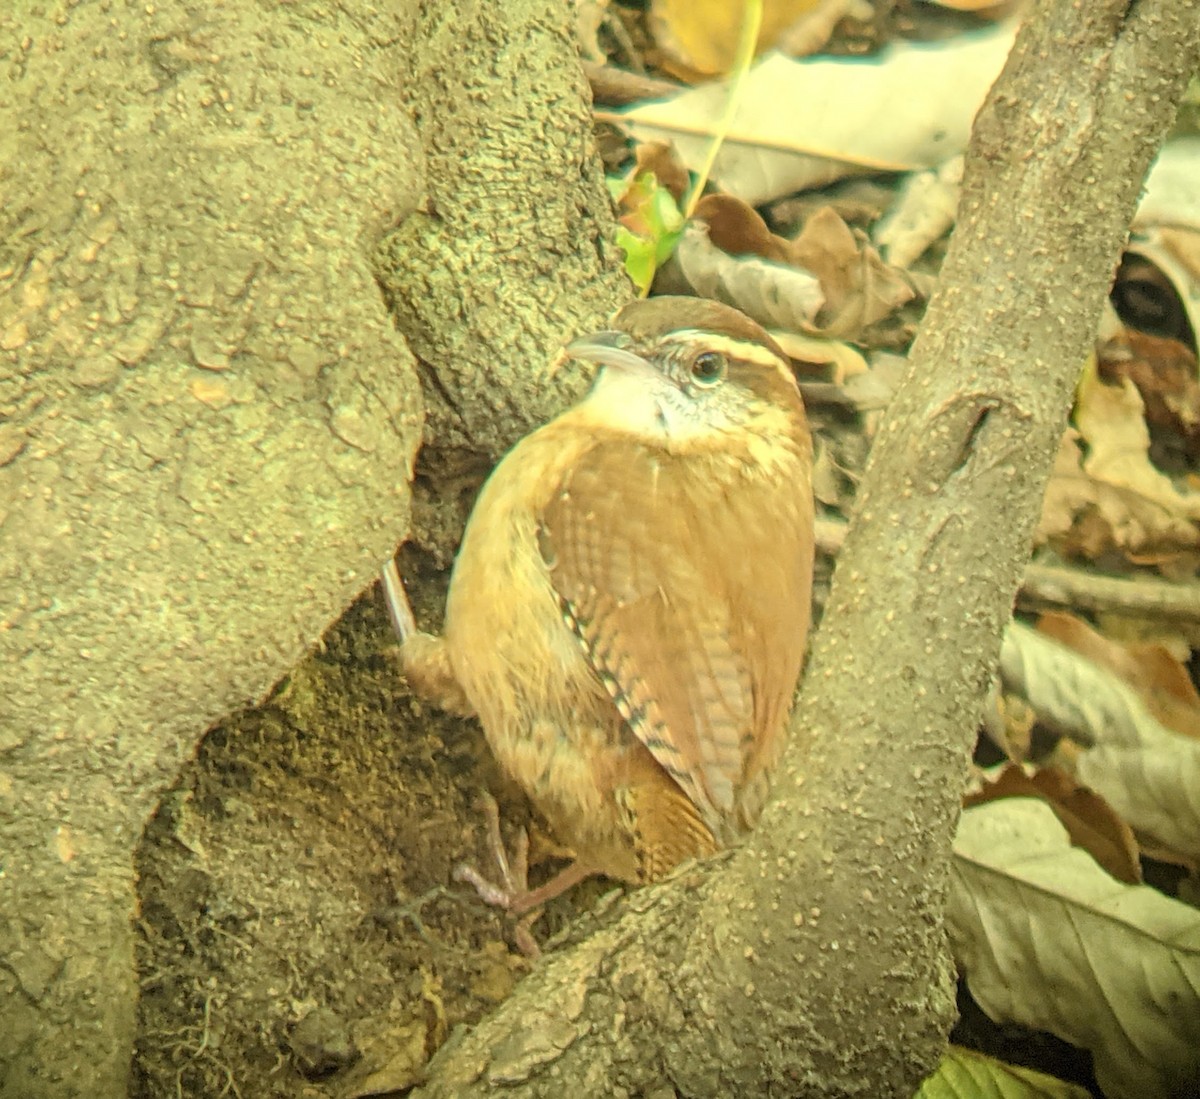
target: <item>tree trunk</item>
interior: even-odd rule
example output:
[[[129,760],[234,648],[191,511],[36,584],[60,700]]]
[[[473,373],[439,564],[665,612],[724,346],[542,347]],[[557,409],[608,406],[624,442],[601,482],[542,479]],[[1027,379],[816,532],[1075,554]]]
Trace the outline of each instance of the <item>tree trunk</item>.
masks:
[[[262,696],[371,580],[408,528],[408,480],[423,413],[414,362],[388,313],[377,260],[387,234],[397,314],[426,363],[451,364],[479,393],[434,406],[432,422],[447,447],[462,441],[445,427],[460,415],[480,453],[494,454],[506,427],[481,427],[486,406],[526,401],[529,417],[546,405],[533,374],[562,332],[608,313],[622,293],[617,266],[601,262],[611,214],[591,153],[588,119],[565,10],[550,0],[505,4],[233,3],[40,0],[0,6],[0,171],[6,186],[0,228],[0,610],[0,1091],[2,1096],[125,1096],[137,995],[131,922],[135,909],[132,851],[150,814],[207,727],[230,710]],[[504,365],[517,348],[531,364],[506,398]]]
[[[425,4],[403,98],[420,134],[428,186],[425,209],[404,221],[384,242],[378,258],[381,279],[397,324],[417,357],[429,412],[414,487],[412,538],[444,567],[451,562],[473,493],[461,491],[462,484],[476,486],[513,442],[562,410],[587,385],[583,371],[574,363],[553,374],[546,368],[566,334],[599,328],[631,292],[612,241],[612,210],[592,142],[588,87],[577,61],[577,47],[562,0],[528,0],[504,4],[467,0],[456,4]]]
[[[411,125],[388,101],[394,76],[402,19],[353,0],[324,15],[239,5],[56,0],[3,6],[0,123],[5,197],[0,222],[0,567],[4,622],[0,634],[0,880],[0,1092],[9,1097],[126,1095],[137,993],[131,920],[136,910],[132,853],[148,816],[207,726],[229,710],[265,693],[374,575],[406,528],[405,478],[421,428],[421,398],[371,272],[369,249],[420,194]],[[375,157],[363,158],[357,130],[373,134]]]
[[[632,896],[618,919],[536,970],[491,1018],[442,1047],[423,1096],[481,1096],[500,1084],[512,1095],[612,1094],[906,1096],[937,1062],[955,1009],[942,925],[949,853],[970,746],[1021,574],[1052,458],[1146,169],[1199,57],[1200,1],[1114,0],[1081,5],[1063,1],[1036,7],[975,127],[957,229],[906,378],[880,430],[808,669],[775,799],[749,842],[709,871],[697,868]]]

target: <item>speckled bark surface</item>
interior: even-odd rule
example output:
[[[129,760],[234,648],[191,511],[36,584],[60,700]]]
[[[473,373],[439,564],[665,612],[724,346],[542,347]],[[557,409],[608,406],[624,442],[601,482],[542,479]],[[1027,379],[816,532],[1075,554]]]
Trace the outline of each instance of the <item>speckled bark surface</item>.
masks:
[[[370,258],[379,238],[413,208],[422,185],[415,133],[400,103],[406,22],[371,5],[62,2],[8,4],[0,17],[0,549],[2,699],[0,715],[0,1095],[123,1096],[134,1025],[132,850],[153,807],[204,729],[232,707],[263,694],[371,578],[407,528],[407,478],[423,415],[415,374],[374,279]]]

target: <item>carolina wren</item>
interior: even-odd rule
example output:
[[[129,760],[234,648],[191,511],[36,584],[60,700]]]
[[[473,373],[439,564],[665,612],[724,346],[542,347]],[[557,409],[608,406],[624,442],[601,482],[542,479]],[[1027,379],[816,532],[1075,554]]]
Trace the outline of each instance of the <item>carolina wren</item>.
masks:
[[[445,708],[478,715],[493,753],[578,858],[571,882],[595,871],[636,884],[659,878],[685,858],[712,854],[754,823],[765,798],[768,773],[779,755],[806,645],[813,563],[811,444],[804,408],[786,355],[761,327],[733,308],[694,298],[664,297],[630,303],[615,316],[612,329],[570,343],[565,354],[602,367],[584,400],[520,441],[495,468],[474,506],[452,573],[442,638],[416,633],[403,644],[400,657],[412,686]]]

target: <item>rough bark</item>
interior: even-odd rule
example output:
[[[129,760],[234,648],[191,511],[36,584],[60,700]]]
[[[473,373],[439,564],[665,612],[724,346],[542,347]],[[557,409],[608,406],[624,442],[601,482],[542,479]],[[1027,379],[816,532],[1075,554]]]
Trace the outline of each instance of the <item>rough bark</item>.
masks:
[[[456,4],[425,4],[404,99],[420,133],[428,188],[424,208],[387,238],[380,252],[381,277],[399,327],[417,357],[429,412],[414,491],[413,538],[446,566],[451,558],[476,486],[514,440],[556,415],[587,382],[575,363],[551,375],[546,367],[566,336],[600,326],[631,293],[612,242],[612,211],[592,139],[588,87],[580,69],[566,4],[558,0],[526,0],[516,3],[465,0]]]
[[[937,1060],[954,1010],[941,924],[949,852],[969,747],[1028,550],[1050,462],[1146,168],[1198,58],[1200,6],[1195,0],[1113,0],[1083,5],[1061,1],[1035,9],[973,135],[959,223],[907,377],[880,430],[809,668],[775,800],[751,840],[710,874],[700,869],[635,895],[615,922],[539,967],[495,1015],[440,1050],[421,1095],[466,1097],[503,1085],[510,1095],[615,1094],[908,1095]]]
[[[263,694],[370,580],[407,527],[406,478],[422,421],[419,390],[372,273],[371,254],[382,233],[414,205],[421,190],[413,129],[398,100],[406,20],[365,0],[277,5],[53,0],[4,5],[0,23],[0,389],[0,665],[0,1094],[22,1098],[126,1095],[137,991],[130,925],[136,902],[131,854],[148,816],[207,726],[231,709]]]

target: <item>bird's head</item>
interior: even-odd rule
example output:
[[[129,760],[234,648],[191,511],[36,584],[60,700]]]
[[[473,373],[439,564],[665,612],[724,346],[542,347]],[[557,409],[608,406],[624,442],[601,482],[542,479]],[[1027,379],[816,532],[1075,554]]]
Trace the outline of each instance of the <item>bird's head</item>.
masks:
[[[762,327],[731,306],[712,301],[688,297],[661,297],[629,303],[615,315],[610,329],[574,341],[565,349],[568,356],[603,366],[580,409],[586,418],[658,446],[719,445],[731,435],[745,432],[772,437],[780,434],[807,435],[803,405],[787,356]]]

